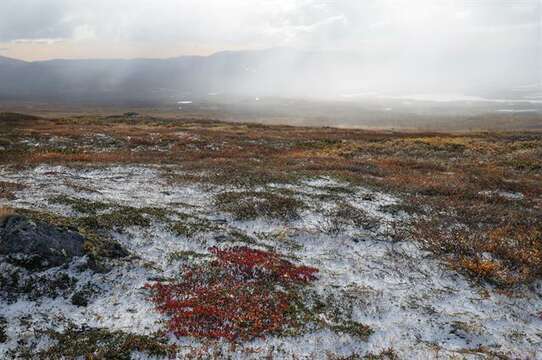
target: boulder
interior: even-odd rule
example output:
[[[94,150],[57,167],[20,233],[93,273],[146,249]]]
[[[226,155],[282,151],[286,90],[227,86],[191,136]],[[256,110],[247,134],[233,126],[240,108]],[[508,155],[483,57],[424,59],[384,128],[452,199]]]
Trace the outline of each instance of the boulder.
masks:
[[[68,262],[75,257],[84,255],[84,246],[85,238],[77,232],[67,229],[55,226],[44,222],[34,221],[21,215],[13,215],[0,219],[0,255],[6,255],[23,264],[28,263],[28,265],[34,268],[48,268],[62,265]]]

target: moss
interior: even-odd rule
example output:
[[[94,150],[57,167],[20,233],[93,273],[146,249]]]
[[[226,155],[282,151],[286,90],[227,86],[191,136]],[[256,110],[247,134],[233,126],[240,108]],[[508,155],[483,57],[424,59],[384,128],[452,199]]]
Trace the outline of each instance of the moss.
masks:
[[[260,246],[269,247],[287,247],[290,253],[303,250],[304,246],[293,237],[289,236],[288,231],[275,231],[273,232],[256,232],[254,235],[260,240],[272,243],[274,246],[270,246],[260,242]]]
[[[388,348],[376,354],[370,353],[364,356],[363,359],[368,360],[398,360],[400,359],[396,352],[391,348]]]
[[[312,292],[306,290],[302,291],[303,290],[298,288],[290,291],[290,296],[291,300],[286,313],[287,318],[290,319],[289,326],[284,328],[280,334],[284,336],[298,336],[306,332],[310,324],[317,326],[320,322],[319,316],[321,308],[318,306],[309,306],[308,298]]]
[[[82,226],[89,228],[96,229],[117,230],[132,226],[149,227],[151,224],[151,218],[164,219],[168,216],[165,210],[157,208],[137,208],[126,206],[116,206],[113,211],[105,213],[88,215],[77,219],[77,222]]]
[[[257,246],[265,249],[269,251],[276,251],[276,246],[269,245],[260,240],[266,240],[265,236],[261,234],[256,234],[252,236],[241,230],[234,228],[224,229],[224,232],[213,237],[216,243],[226,243],[239,245],[241,243],[246,245]]]
[[[328,328],[333,331],[348,334],[361,340],[367,341],[369,337],[374,331],[368,326],[351,319],[352,309],[344,305],[344,301],[333,296],[323,297],[311,289],[303,289],[298,287],[290,291],[290,296],[292,300],[287,311],[289,319],[292,319],[291,326],[285,329],[281,334],[287,336],[297,336],[317,328]]]
[[[171,223],[169,226],[170,231],[171,231],[179,236],[183,236],[189,238],[191,238],[198,234],[210,232],[219,229],[219,226],[209,220],[196,217],[185,214],[184,215],[182,220]]]
[[[137,351],[142,352],[150,356],[174,358],[176,351],[175,347],[156,335],[147,336],[128,333],[120,331],[112,331],[105,329],[76,329],[72,327],[62,333],[50,330],[43,334],[56,341],[55,345],[46,350],[35,353],[36,358],[49,360],[72,359],[81,357],[89,359],[130,360],[132,352]]]
[[[43,258],[38,255],[26,255],[24,256],[8,256],[6,259],[7,262],[19,267],[21,267],[31,271],[44,270],[43,262]]]
[[[132,226],[149,227],[151,223],[150,219],[143,214],[145,214],[143,210],[125,207],[124,208],[107,213],[79,218],[78,221],[81,225],[87,228],[98,229],[117,230]]]
[[[55,298],[59,296],[63,296],[71,291],[77,283],[77,279],[62,272],[51,274],[30,274],[19,268],[14,267],[4,270],[0,275],[0,298],[10,301],[17,299],[20,296],[25,296],[30,300],[34,300],[45,297]]]
[[[77,306],[86,307],[88,304],[90,299],[97,291],[97,289],[93,286],[89,284],[84,285],[82,288],[72,294],[71,301],[72,304]]]
[[[60,195],[49,199],[48,202],[55,204],[59,204],[71,206],[74,210],[81,213],[90,214],[96,214],[97,212],[105,210],[110,208],[112,206],[110,204],[79,198],[75,198],[64,195]]]
[[[332,354],[328,355],[328,360],[360,360],[365,359],[356,353],[354,353],[348,356],[341,356]]]
[[[368,326],[350,319],[346,314],[342,314],[345,310],[338,300],[332,297],[325,299],[310,289],[295,288],[290,291],[290,296],[292,300],[287,311],[288,317],[291,321],[289,326],[282,331],[281,335],[286,336],[298,336],[308,331],[318,328],[328,328],[336,332],[345,333],[358,338],[363,341],[367,341],[373,330]]]
[[[332,325],[331,328],[334,331],[348,334],[359,338],[366,341],[368,338],[374,331],[368,326],[358,322],[349,320],[336,324]]]
[[[356,208],[345,202],[339,202],[334,209],[326,212],[326,217],[319,225],[321,231],[330,235],[336,235],[343,231],[345,228],[352,227],[357,229],[372,230],[379,225],[379,220],[376,218],[371,216],[361,209]]]
[[[226,236],[224,237],[225,241],[232,242],[232,243],[239,242],[252,245],[259,245],[264,247],[268,247],[263,244],[260,243],[255,239],[244,232],[240,230],[236,229],[229,229]]]
[[[299,217],[298,211],[307,206],[301,201],[291,196],[287,196],[268,191],[244,191],[240,192],[226,192],[219,194],[215,197],[215,204],[221,210],[230,213],[238,220],[248,220],[257,218],[262,216],[271,218],[294,219]]]
[[[170,263],[175,261],[190,260],[205,258],[206,258],[210,256],[207,254],[199,253],[192,251],[175,251],[168,254],[167,258]]]
[[[150,217],[164,221],[168,219],[168,211],[162,208],[150,207],[137,208],[129,206],[125,206],[79,198],[75,198],[64,195],[60,195],[47,200],[52,203],[67,205],[76,211],[85,215],[79,219],[80,223],[85,224],[90,227],[112,229],[133,226],[149,227],[151,222],[149,218]],[[111,211],[104,212],[109,209]]]
[[[502,352],[498,352],[486,347],[480,345],[479,347],[475,348],[459,349],[455,351],[458,354],[460,354],[462,359],[467,357],[468,358],[472,358],[473,355],[475,358],[492,359],[505,360],[509,360],[513,359],[506,354]],[[394,360],[396,359],[391,359]]]
[[[47,285],[44,291],[46,296],[53,297],[60,291],[69,290],[73,288],[77,282],[77,279],[68,275],[64,273],[60,273],[50,279],[47,279]],[[29,285],[34,286],[33,283]]]

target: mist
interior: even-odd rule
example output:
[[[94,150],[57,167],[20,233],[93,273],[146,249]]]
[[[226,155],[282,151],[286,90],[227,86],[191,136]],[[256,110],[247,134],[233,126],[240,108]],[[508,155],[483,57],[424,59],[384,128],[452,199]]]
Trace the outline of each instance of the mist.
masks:
[[[498,1],[368,1],[342,0],[333,2],[317,0],[217,1],[213,0],[93,1],[91,6],[84,0],[5,0],[0,5],[0,55],[26,61],[14,67],[0,69],[0,93],[4,96],[87,96],[95,98],[102,94],[153,100],[186,95],[190,97],[217,94],[322,98],[340,98],[366,94],[394,96],[409,94],[461,94],[467,96],[540,99],[542,75],[542,2],[538,0]],[[54,59],[64,59],[72,61],[50,61]]]

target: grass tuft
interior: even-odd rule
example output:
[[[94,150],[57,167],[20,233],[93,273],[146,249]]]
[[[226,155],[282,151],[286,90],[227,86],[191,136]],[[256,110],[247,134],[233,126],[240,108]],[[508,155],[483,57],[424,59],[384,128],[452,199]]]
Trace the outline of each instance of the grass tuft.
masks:
[[[256,191],[243,191],[241,192],[226,192],[219,194],[215,197],[215,203],[220,210],[226,212],[231,213],[237,220],[250,220],[260,217],[264,217],[284,219],[295,219],[299,217],[299,210],[303,209],[305,205],[302,201],[290,196],[278,194],[272,192]]]
[[[97,328],[89,329],[79,329],[72,327],[61,333],[53,330],[45,331],[43,335],[48,337],[57,343],[45,350],[35,352],[31,358],[37,358],[47,360],[73,359],[77,358],[94,359],[128,360],[132,358],[132,353],[136,351],[146,354],[148,356],[174,359],[177,351],[175,346],[168,344],[166,340],[155,335],[150,336],[133,334],[121,331],[113,331],[106,329]]]

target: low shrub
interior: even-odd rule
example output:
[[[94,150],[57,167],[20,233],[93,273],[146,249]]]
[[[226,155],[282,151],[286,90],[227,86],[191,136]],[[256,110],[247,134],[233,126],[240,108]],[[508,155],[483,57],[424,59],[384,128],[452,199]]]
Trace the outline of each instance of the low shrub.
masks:
[[[299,217],[298,211],[306,205],[303,202],[291,196],[282,195],[271,192],[255,191],[244,191],[240,192],[225,192],[220,194],[215,197],[215,203],[220,210],[230,213],[238,220],[247,220],[254,219],[258,217],[264,217],[286,219],[294,219]]]
[[[296,290],[296,286],[307,283],[315,279],[317,269],[304,266],[296,266],[275,253],[252,249],[247,247],[234,247],[223,250],[211,247],[210,252],[215,255],[215,259],[206,264],[189,267],[183,274],[183,278],[175,282],[147,284],[147,288],[151,290],[152,298],[159,311],[169,316],[169,329],[177,336],[188,336],[226,339],[232,342],[249,339],[279,332],[289,326],[300,326],[297,319],[291,308],[299,296]]]
[[[143,353],[154,358],[175,358],[177,351],[176,346],[168,344],[166,340],[154,335],[140,335],[128,333],[121,331],[111,331],[107,329],[96,328],[86,329],[78,329],[74,327],[69,327],[66,331],[61,333],[52,330],[44,331],[44,335],[55,341],[54,345],[44,350],[36,352],[29,357],[49,360],[72,359],[79,358],[92,359],[128,360],[132,358],[132,353],[136,351]]]
[[[25,187],[24,185],[16,183],[1,181],[0,182],[0,199],[4,198],[5,199],[11,200],[15,199],[15,192],[24,189]]]
[[[450,225],[450,220],[446,221],[442,216],[435,215],[432,220],[417,219],[411,226],[411,236],[420,242],[427,249],[434,253],[446,257],[453,268],[463,271],[477,279],[488,281],[502,287],[508,287],[532,282],[542,276],[542,229],[540,223],[535,222],[526,224],[513,223],[511,219],[499,219],[498,223],[485,226]]]

